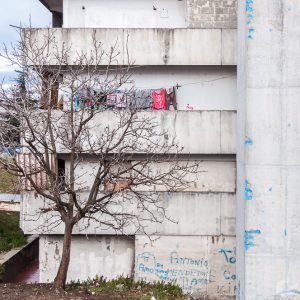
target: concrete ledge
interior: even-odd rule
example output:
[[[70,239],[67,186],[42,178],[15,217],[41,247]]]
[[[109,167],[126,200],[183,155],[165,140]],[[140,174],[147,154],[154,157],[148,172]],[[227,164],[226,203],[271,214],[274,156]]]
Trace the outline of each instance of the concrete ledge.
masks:
[[[127,49],[130,56],[130,61],[137,65],[236,65],[236,29],[186,29],[177,28],[173,29],[167,28],[129,28],[125,29],[121,28],[61,28],[57,29],[31,29],[31,33],[32,41],[36,41],[41,44],[46,41],[48,37],[55,38],[55,44],[60,49],[64,43],[65,48],[70,48],[70,59],[69,64],[75,64],[76,58],[78,53],[86,53],[88,57],[93,44],[93,35],[95,34],[96,39],[103,44],[103,50],[109,53],[111,47],[116,45],[120,54],[112,63],[114,65],[124,65],[128,64]],[[56,65],[57,61],[54,56],[50,47],[49,54],[47,51],[48,62],[45,64]],[[102,64],[107,65],[107,58],[103,58]],[[24,32],[29,33],[29,28]]]
[[[1,282],[6,283],[10,282],[19,272],[25,268],[28,263],[38,257],[39,247],[39,239],[37,235],[33,235],[28,237],[28,241],[26,245],[16,248],[8,252],[2,256],[0,256],[0,264],[4,269],[4,273],[2,279],[1,277]]]

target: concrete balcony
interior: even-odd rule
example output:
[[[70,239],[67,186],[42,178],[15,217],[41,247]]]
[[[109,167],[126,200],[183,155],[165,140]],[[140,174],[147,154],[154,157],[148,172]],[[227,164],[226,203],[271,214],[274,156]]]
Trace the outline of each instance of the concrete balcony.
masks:
[[[120,53],[117,59],[111,63],[115,65],[126,65],[128,62],[127,52],[131,61],[136,65],[195,65],[236,65],[236,29],[188,29],[184,28],[180,29],[156,28],[120,29],[102,28],[97,29],[87,28],[57,28],[55,29],[35,29],[31,30],[31,36],[40,46],[50,34],[54,38],[59,50],[63,44],[70,49],[69,64],[75,64],[77,53],[83,52],[88,54],[92,47],[94,34],[97,41],[103,43],[103,50],[109,52],[112,46],[116,44]],[[51,53],[47,53],[49,65],[56,65],[57,61]],[[107,59],[103,59],[102,64],[107,65]],[[29,33],[29,29],[24,31]]]
[[[177,146],[182,149],[181,154],[206,155],[235,155],[236,151],[236,111],[144,111],[137,114],[138,120],[151,119],[151,123],[157,128],[157,134],[152,137],[157,143],[162,144],[170,141],[170,146],[174,139]],[[90,128],[90,142],[96,142],[101,140],[101,135],[108,125],[111,131],[117,126],[122,116],[112,111],[103,111],[93,117],[89,124]],[[66,117],[62,111],[57,111],[52,114],[59,131],[59,128],[66,128],[67,124]],[[65,154],[69,153],[67,140],[60,135],[56,145],[58,153]],[[89,142],[83,141],[81,146],[82,150],[90,150]],[[143,154],[142,148],[137,151],[129,152],[131,153]],[[39,126],[43,126],[44,119],[39,122]],[[115,142],[118,141],[118,135],[115,135]],[[43,114],[40,110],[38,118]],[[148,151],[147,145],[144,151]],[[116,147],[115,151],[119,151]]]

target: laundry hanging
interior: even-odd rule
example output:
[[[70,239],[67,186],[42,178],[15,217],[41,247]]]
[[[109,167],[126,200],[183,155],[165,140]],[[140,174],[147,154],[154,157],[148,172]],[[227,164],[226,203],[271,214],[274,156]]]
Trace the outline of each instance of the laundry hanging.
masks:
[[[141,109],[146,109],[151,108],[152,104],[152,100],[151,91],[150,89],[145,89],[143,90],[136,90],[133,98],[131,102],[131,106],[132,108]]]
[[[168,92],[166,97],[167,107],[168,111],[170,109],[170,105],[172,105],[175,111],[176,109],[177,111],[177,101],[176,96],[175,87],[171,88]]]
[[[166,90],[162,88],[163,89],[153,90],[152,93],[152,108],[156,110],[161,110],[159,109],[165,110],[167,109],[166,94]]]

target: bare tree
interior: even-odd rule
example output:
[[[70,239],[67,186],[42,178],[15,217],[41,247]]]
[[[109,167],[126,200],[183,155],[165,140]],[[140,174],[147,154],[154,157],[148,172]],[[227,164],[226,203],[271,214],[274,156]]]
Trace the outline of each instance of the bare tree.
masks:
[[[40,212],[54,220],[46,225],[55,227],[59,223],[64,222],[63,251],[59,268],[54,283],[56,288],[64,288],[70,259],[71,242],[73,227],[84,220],[85,227],[92,222],[96,223],[102,228],[110,228],[122,234],[127,226],[135,227],[136,232],[148,234],[147,225],[151,222],[161,222],[165,219],[172,219],[166,213],[157,191],[176,191],[185,189],[190,185],[191,175],[197,173],[197,163],[181,157],[181,149],[171,134],[162,130],[155,113],[144,111],[136,104],[135,90],[131,82],[133,66],[128,57],[125,64],[118,64],[119,50],[116,42],[107,52],[93,33],[91,46],[88,52],[72,53],[72,49],[57,41],[54,30],[48,30],[41,40],[31,28],[20,31],[20,42],[11,51],[5,48],[2,55],[21,70],[24,81],[22,88],[17,84],[7,88],[1,86],[0,93],[1,121],[0,146],[13,149],[20,147],[21,155],[13,154],[10,160],[0,159],[2,166],[8,171],[20,177],[22,190],[32,190],[46,200],[46,206],[41,203]],[[88,160],[91,166],[89,171],[79,171],[86,165]],[[121,87],[123,91],[119,98],[113,99]],[[111,101],[121,101],[114,107],[110,107]],[[7,120],[17,120],[20,122],[7,122]]]

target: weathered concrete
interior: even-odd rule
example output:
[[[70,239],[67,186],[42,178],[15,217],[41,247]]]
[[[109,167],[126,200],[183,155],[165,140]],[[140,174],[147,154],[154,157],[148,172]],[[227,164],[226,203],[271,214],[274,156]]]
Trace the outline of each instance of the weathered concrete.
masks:
[[[196,161],[198,164],[198,172],[195,174],[187,174],[184,180],[188,180],[191,184],[180,191],[188,192],[221,193],[234,193],[236,186],[235,182],[236,180],[236,174],[235,161],[224,158],[219,160],[204,160]],[[76,179],[75,188],[83,191],[87,191],[91,189],[96,174],[98,163],[92,159],[84,159],[83,162],[79,163],[75,173]],[[138,186],[133,190],[144,191],[150,191],[163,192],[167,191],[166,187],[154,184],[149,186],[143,185]],[[170,163],[153,163],[149,168],[145,167],[145,170],[151,170],[154,172],[161,172],[168,169],[174,165]],[[69,163],[66,161],[66,172],[69,173]],[[123,166],[126,168],[131,168],[128,166]],[[133,165],[136,161],[132,161]],[[182,163],[186,163],[183,160]],[[194,162],[190,162],[192,165]]]
[[[179,1],[165,0],[155,1],[141,0],[137,1],[133,0],[113,0],[108,2],[104,0],[99,0],[96,2],[92,0],[39,0],[43,3],[51,10],[63,12],[64,18],[64,27],[69,27],[78,28],[82,27],[91,28],[113,28],[117,27],[128,28],[183,28],[187,27],[198,28],[236,28],[237,24],[236,8],[237,4],[237,0],[193,0]]]
[[[115,278],[121,275],[130,276],[133,274],[134,251],[134,238],[127,237],[105,236],[72,236],[71,257],[67,281],[76,280],[86,280],[89,278],[95,278],[96,275],[110,279]],[[62,250],[62,236],[48,236],[44,235],[40,237],[40,282],[44,283],[49,282],[53,282],[58,269]]]
[[[187,10],[187,26],[193,28],[237,28],[237,17],[236,13],[237,7],[237,1],[235,0],[186,0]]]
[[[242,1],[239,12],[239,53],[238,76],[239,101],[238,108],[238,148],[237,167],[238,171],[237,194],[238,199],[237,216],[237,270],[239,290],[238,299],[254,300],[259,299],[299,299],[300,291],[299,271],[300,259],[299,216],[300,206],[298,188],[298,179],[300,175],[299,158],[300,151],[299,142],[300,119],[299,114],[300,68],[299,18],[300,8],[299,1],[268,1]]]
[[[146,231],[150,234],[157,233],[161,235],[234,235],[235,218],[233,214],[235,205],[234,198],[234,194],[230,195],[226,193],[180,193],[162,193],[159,195],[162,202],[158,203],[166,209],[166,215],[174,221],[172,222],[166,219],[161,223],[157,223],[146,221],[140,222],[144,225],[147,225]],[[41,214],[40,209],[46,205],[40,197],[35,198],[33,193],[26,193],[23,202],[23,210],[21,226],[25,233],[48,234],[62,234],[64,227],[57,214],[50,212],[46,214]],[[112,235],[116,232],[110,228],[93,220],[82,220],[74,227],[73,234],[107,234]],[[139,212],[135,205],[125,202],[121,196],[115,198],[114,201],[120,210],[121,204],[123,210],[133,213]],[[124,228],[124,233],[131,235],[136,233],[138,224],[133,221]],[[107,221],[112,219],[105,215],[94,214],[95,219]],[[149,209],[161,220],[158,215],[157,208],[149,205]],[[149,216],[145,211],[143,217],[149,219]],[[79,196],[83,198],[84,194]],[[186,208],[183,211],[182,207]]]
[[[138,0],[140,1],[130,0],[112,0],[108,1],[102,0],[64,0],[63,6],[64,16],[64,27],[71,28],[171,28],[186,28],[186,23],[185,19],[186,15],[185,1],[162,0],[158,1]]]
[[[104,52],[109,53],[112,47],[117,45],[116,50],[120,52],[119,56],[110,63],[113,65],[128,64],[127,50],[130,55],[130,61],[135,65],[236,65],[235,57],[236,45],[236,30],[229,30],[215,29],[169,29],[151,28],[121,29],[100,28],[96,29],[80,28],[65,28],[57,29],[31,29],[31,38],[38,41],[37,46],[42,46],[44,42],[51,34],[51,39],[55,38],[55,44],[59,50],[63,43],[66,48],[70,48],[69,64],[74,64],[79,53],[84,52],[89,56],[93,43],[93,33],[95,33],[96,40],[102,43]],[[46,50],[45,57],[48,60],[43,63],[50,65],[57,65],[58,62],[51,46]],[[107,65],[108,63],[106,54],[100,64]]]
[[[149,123],[156,127],[158,134],[154,134],[150,138],[162,145],[167,142],[171,145],[174,139],[177,146],[183,148],[180,154],[195,154],[200,155],[207,154],[230,155],[235,154],[235,129],[236,111],[145,111],[137,113],[137,119],[142,120],[149,119]],[[111,111],[105,111],[95,115],[88,125],[91,133],[90,141],[99,142],[103,131],[107,125],[110,132],[119,125],[120,119],[125,118],[124,112],[118,113]],[[57,132],[62,128],[67,128],[67,115],[60,111],[52,112],[53,122],[57,127]],[[69,153],[67,139],[58,138],[56,145],[59,153]],[[37,111],[36,116],[36,126],[39,126],[44,129],[45,119],[42,115],[43,111]],[[91,149],[87,141],[83,141],[81,145],[82,149]],[[139,147],[139,153],[149,153],[146,143],[145,148]],[[122,131],[120,130],[113,136],[116,143]],[[162,151],[160,147],[156,148],[152,147],[151,151]],[[130,153],[137,153],[136,149],[129,149]],[[178,152],[173,146],[170,152]],[[119,151],[117,147],[115,151]]]
[[[233,296],[235,292],[235,265],[236,261],[235,252],[235,237],[205,236],[190,237],[188,236],[161,236],[151,244],[146,236],[136,236],[135,261],[135,278],[138,280],[154,281],[163,280],[167,282],[175,282],[181,286],[185,292],[192,292],[200,296],[218,297],[223,299],[220,297]]]

